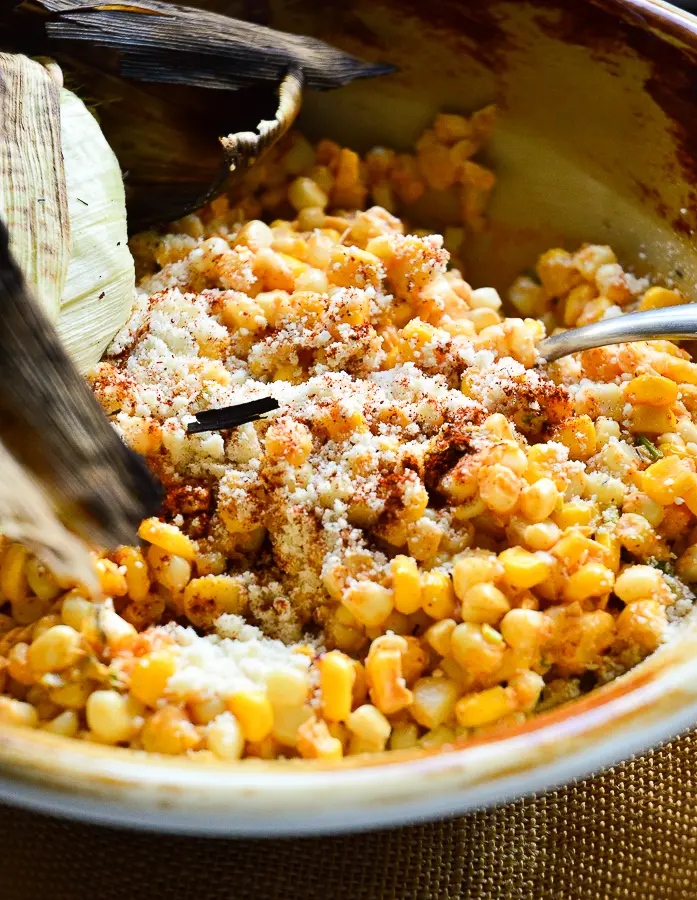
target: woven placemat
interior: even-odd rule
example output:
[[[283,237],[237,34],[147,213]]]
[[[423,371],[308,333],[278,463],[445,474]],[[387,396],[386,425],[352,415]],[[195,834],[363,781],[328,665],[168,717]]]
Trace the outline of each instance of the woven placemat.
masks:
[[[262,900],[531,900],[697,900],[697,733],[693,733],[596,777],[552,793],[454,820],[406,828],[347,836],[266,841],[174,837],[110,829],[55,819],[0,806],[0,900]]]

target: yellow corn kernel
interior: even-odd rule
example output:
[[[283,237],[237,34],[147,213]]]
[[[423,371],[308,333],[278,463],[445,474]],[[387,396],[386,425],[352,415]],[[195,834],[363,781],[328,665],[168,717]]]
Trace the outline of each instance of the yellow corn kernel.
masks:
[[[523,516],[531,522],[540,523],[546,520],[556,508],[560,498],[560,494],[554,482],[548,478],[542,478],[522,489],[520,501],[520,506]]]
[[[193,722],[198,725],[205,725],[210,723],[218,716],[226,712],[226,705],[224,699],[218,695],[212,694],[207,694],[188,701],[187,707]]]
[[[621,542],[615,533],[608,530],[599,530],[595,536],[595,540],[604,550],[604,562],[616,575],[620,570]]]
[[[43,726],[45,731],[67,737],[74,737],[78,734],[80,723],[78,714],[72,710],[65,710],[57,715]]]
[[[7,725],[34,728],[38,726],[38,716],[37,711],[31,704],[0,695],[0,724]]]
[[[350,731],[361,740],[366,748],[373,751],[383,750],[391,733],[391,725],[388,719],[374,705],[364,704],[352,712],[345,723]]]
[[[61,588],[56,579],[48,569],[34,557],[27,560],[25,571],[29,589],[43,601],[48,602],[54,600],[61,592]]]
[[[530,525],[525,528],[523,534],[524,543],[533,551],[548,551],[556,545],[561,536],[561,531],[555,523],[550,522],[542,522]]]
[[[395,556],[391,563],[392,573],[392,585],[394,597],[394,606],[397,611],[409,616],[421,608],[421,579],[416,561],[409,556]]]
[[[95,686],[94,682],[88,681],[73,681],[49,691],[50,700],[60,706],[75,710],[79,710],[85,708],[87,700]]]
[[[481,515],[487,512],[487,506],[479,496],[475,498],[463,503],[454,508],[452,513],[454,521],[458,523],[466,523],[471,519]],[[457,499],[455,496],[453,499]]]
[[[297,742],[297,735],[299,727],[306,721],[314,716],[313,708],[306,702],[300,706],[290,707],[275,707],[273,727],[271,737],[281,745],[289,747],[295,747]]]
[[[568,602],[581,601],[589,598],[602,596],[613,589],[615,578],[613,570],[597,562],[588,562],[569,577],[564,586],[564,599]]]
[[[472,586],[465,594],[461,602],[461,616],[463,621],[479,624],[496,625],[510,608],[510,604],[505,594],[493,585],[484,582]]]
[[[434,570],[422,574],[421,578],[422,596],[422,610],[431,617],[438,620],[452,617],[456,610],[456,600],[452,582],[449,576],[444,573]]]
[[[267,696],[273,707],[300,707],[306,702],[308,691],[308,681],[307,674],[297,669],[284,669],[270,672],[266,679]]]
[[[154,712],[144,723],[140,737],[144,748],[147,752],[171,755],[181,755],[198,747],[201,742],[201,737],[196,728],[188,718],[183,710],[171,706],[167,706]]]
[[[532,711],[537,704],[545,685],[544,679],[538,673],[528,670],[520,672],[509,680],[509,687],[513,692],[514,696],[513,701],[515,709],[527,712]]]
[[[322,704],[322,716],[329,721],[342,721],[346,720],[351,711],[353,686],[356,676],[352,660],[339,651],[334,650],[321,657],[318,664],[320,675],[320,681]]]
[[[647,290],[640,301],[638,308],[640,310],[646,310],[681,305],[689,302],[687,298],[683,296],[676,291],[658,286],[653,286]]]
[[[417,746],[419,737],[419,730],[417,725],[412,722],[401,722],[394,725],[389,742],[389,749],[393,751],[398,750],[406,750]]]
[[[307,208],[317,207],[323,209],[327,206],[329,198],[319,185],[311,178],[301,176],[295,179],[290,185],[288,189],[288,198],[291,204],[298,212]]]
[[[98,690],[89,695],[86,705],[86,715],[88,727],[98,741],[108,744],[114,744],[126,742],[134,736],[140,725],[140,717],[141,709],[136,701],[129,697],[110,690]]]
[[[6,552],[0,566],[0,590],[5,600],[13,604],[19,604],[27,597],[26,565],[28,554],[25,548],[18,544],[12,544]]]
[[[632,645],[640,647],[648,652],[653,652],[661,642],[667,626],[666,610],[659,600],[647,598],[630,603],[620,614],[616,622],[618,636]]]
[[[335,410],[327,411],[321,421],[327,432],[329,439],[339,442],[349,439],[353,433],[363,433],[367,431],[368,427],[363,413],[359,410],[343,411],[337,407]]]
[[[412,692],[406,688],[401,656],[408,651],[409,646],[406,638],[395,635],[386,635],[373,640],[365,664],[367,680],[370,687],[370,697],[376,707],[385,714],[391,715],[410,705],[413,699]]]
[[[489,509],[496,513],[504,515],[512,512],[518,502],[522,487],[522,481],[509,467],[499,464],[482,467],[479,474],[479,485],[480,497]]]
[[[196,559],[197,549],[195,542],[174,525],[163,522],[153,517],[143,521],[138,531],[138,536],[152,544],[173,555],[182,557],[188,561],[192,562]]]
[[[651,499],[663,506],[669,506],[691,489],[695,482],[695,475],[687,461],[681,459],[675,456],[667,456],[654,463],[643,472],[641,477],[642,489]]]
[[[628,604],[648,598],[662,599],[664,603],[670,602],[670,593],[660,571],[652,566],[642,565],[627,566],[617,578],[613,590],[619,599]]]
[[[111,597],[120,597],[127,595],[127,584],[125,576],[121,572],[118,565],[108,559],[98,559],[95,565],[102,593],[106,596]]]
[[[40,673],[55,672],[75,664],[82,654],[80,634],[68,625],[56,625],[47,630],[31,644],[28,653],[28,662],[33,670]]]
[[[649,434],[658,435],[674,431],[678,421],[672,410],[667,407],[658,407],[654,405],[635,405],[631,410],[629,430],[635,434]]]
[[[499,685],[480,692],[467,695],[458,700],[455,706],[455,714],[458,722],[462,727],[475,728],[494,723],[513,710],[515,703],[512,691]]]
[[[371,581],[360,581],[345,591],[341,599],[342,605],[346,607],[360,623],[366,627],[377,627],[386,620],[392,611],[394,604],[392,591]]]
[[[436,622],[427,629],[424,636],[426,640],[433,650],[441,656],[445,657],[449,655],[451,651],[451,640],[452,634],[457,624],[455,620],[451,618],[447,618]]]
[[[336,760],[343,757],[343,746],[341,740],[332,736],[326,722],[313,717],[303,722],[297,730],[297,748],[302,758],[309,759]]]
[[[139,659],[131,673],[130,688],[131,694],[147,706],[155,707],[164,694],[169,680],[176,670],[176,663],[172,654],[166,651],[153,651]]]
[[[153,545],[147,550],[147,559],[153,575],[156,582],[175,594],[183,591],[191,578],[192,566],[189,561],[179,556],[173,555]],[[209,554],[199,554],[196,561],[197,569],[200,576],[211,574],[217,575],[223,573],[225,569],[225,559],[218,561]]]
[[[229,760],[240,759],[243,753],[245,741],[239,724],[233,715],[229,712],[223,712],[212,720],[206,728],[206,746],[218,759]]]
[[[458,686],[454,681],[448,678],[429,676],[418,680],[414,686],[413,693],[413,703],[410,709],[410,713],[419,724],[430,729],[434,728],[452,719],[457,699],[460,693]]]
[[[571,459],[580,460],[586,460],[595,454],[597,447],[597,440],[594,422],[586,415],[568,417],[563,423],[554,427],[552,434],[552,440],[562,443],[569,449],[569,455]]]
[[[515,650],[525,653],[531,653],[539,650],[551,635],[552,627],[552,621],[545,613],[531,609],[516,608],[509,611],[504,617],[500,625],[501,634],[506,643]]]
[[[539,259],[537,265],[537,272],[544,288],[550,297],[560,297],[566,294],[583,279],[574,264],[574,257],[568,251],[558,248],[547,250]]]
[[[451,654],[455,662],[474,677],[486,676],[496,671],[502,663],[505,650],[505,646],[502,640],[498,642],[492,639],[494,635],[484,631],[487,625],[482,626],[472,623],[461,623],[456,626],[451,635]]]
[[[264,437],[264,447],[270,460],[285,460],[290,466],[299,467],[306,461],[312,450],[312,439],[309,429],[301,423],[286,419],[280,419],[270,425]]]
[[[562,507],[554,512],[552,516],[553,522],[563,531],[569,528],[576,527],[584,527],[590,525],[595,515],[597,515],[597,506],[592,502],[575,499],[563,503]]]
[[[260,691],[244,691],[233,694],[227,700],[227,706],[239,722],[246,741],[261,741],[271,733],[273,725],[273,711],[266,694]]]
[[[136,602],[144,601],[150,590],[150,579],[146,562],[141,549],[134,547],[121,547],[114,554],[115,563],[126,568],[125,578],[128,596]]]
[[[499,554],[499,560],[503,566],[506,579],[510,585],[516,588],[527,589],[534,587],[546,579],[549,574],[549,567],[545,561],[537,555],[519,547],[511,547]]]
[[[33,684],[37,678],[37,672],[29,663],[28,655],[29,645],[25,642],[21,641],[12,646],[8,654],[8,660],[7,671],[11,678],[20,684],[29,685]]]
[[[476,584],[486,582],[491,583],[502,577],[504,573],[503,567],[495,555],[491,554],[490,556],[470,556],[459,559],[453,569],[453,583],[455,592],[458,598],[462,599],[470,588]]]
[[[227,575],[210,575],[199,578],[192,579],[186,586],[183,593],[184,610],[187,617],[193,624],[201,627],[210,627],[217,618],[224,614],[243,614],[246,604],[246,594],[242,585],[235,576]]]
[[[642,374],[628,382],[625,389],[625,397],[631,404],[641,404],[658,407],[670,406],[676,401],[678,393],[678,387],[676,383],[669,379],[659,375]]]

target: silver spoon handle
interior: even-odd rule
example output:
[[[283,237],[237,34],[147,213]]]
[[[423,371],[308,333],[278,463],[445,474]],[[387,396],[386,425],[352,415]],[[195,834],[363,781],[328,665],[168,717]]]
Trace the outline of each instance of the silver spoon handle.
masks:
[[[536,346],[540,354],[547,362],[552,362],[560,358],[583,350],[627,342],[663,339],[697,339],[697,303],[695,303],[621,315],[567,331],[544,339]]]

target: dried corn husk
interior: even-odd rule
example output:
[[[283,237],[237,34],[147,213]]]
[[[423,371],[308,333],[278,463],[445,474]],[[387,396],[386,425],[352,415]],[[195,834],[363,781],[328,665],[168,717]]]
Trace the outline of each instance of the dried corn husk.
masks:
[[[55,63],[41,64],[18,54],[0,54],[0,216],[6,223],[11,237],[11,251],[51,321],[55,323],[69,353],[81,371],[98,362],[111,338],[126,321],[132,307],[135,289],[134,265],[128,250],[125,197],[119,164],[93,116],[78,97],[62,87],[62,72]]]
[[[57,324],[58,333],[75,364],[82,372],[98,362],[111,339],[127,320],[132,309],[135,293],[134,263],[128,248],[125,196],[119,163],[103,135],[96,120],[77,96],[62,88],[60,109],[63,156],[70,222],[70,256]]]

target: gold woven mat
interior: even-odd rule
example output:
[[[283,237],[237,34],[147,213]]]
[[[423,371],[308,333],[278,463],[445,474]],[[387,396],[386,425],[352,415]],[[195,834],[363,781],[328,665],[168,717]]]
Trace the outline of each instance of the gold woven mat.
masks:
[[[394,830],[331,838],[261,841],[173,837],[122,831],[52,819],[0,806],[0,900],[234,900],[491,900],[697,900],[697,733],[692,733],[600,776],[553,793],[451,821]]]

